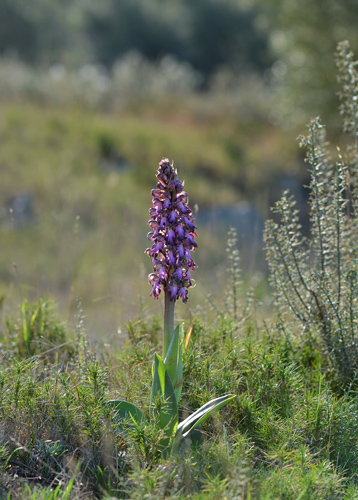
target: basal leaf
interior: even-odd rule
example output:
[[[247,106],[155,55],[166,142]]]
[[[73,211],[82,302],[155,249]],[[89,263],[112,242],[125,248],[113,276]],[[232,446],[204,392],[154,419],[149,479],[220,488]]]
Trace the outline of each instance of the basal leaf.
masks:
[[[160,395],[161,397],[164,396],[165,384],[165,367],[163,362],[159,355],[155,354],[153,366],[153,376],[151,393],[151,397],[150,404],[152,409],[154,405],[154,400]]]
[[[152,419],[158,419],[158,424],[160,428],[164,430],[166,435],[170,437],[173,435],[176,429],[178,421],[178,411],[175,393],[169,373],[160,357],[156,353],[154,363],[153,378],[151,398],[151,408],[150,410]]]
[[[186,437],[189,433],[207,419],[213,412],[218,410],[228,403],[237,396],[230,394],[212,400],[207,403],[197,410],[191,415],[178,425],[176,435],[176,439],[181,439],[182,437]]]
[[[144,414],[138,407],[131,403],[125,401],[119,400],[111,400],[103,404],[110,408],[113,412],[113,420],[118,424],[120,428],[125,430],[126,427],[134,426],[139,427],[147,422]]]
[[[164,361],[165,366],[168,371],[174,386],[177,376],[177,372],[179,353],[179,347],[180,343],[179,334],[179,324],[172,333],[172,337]]]

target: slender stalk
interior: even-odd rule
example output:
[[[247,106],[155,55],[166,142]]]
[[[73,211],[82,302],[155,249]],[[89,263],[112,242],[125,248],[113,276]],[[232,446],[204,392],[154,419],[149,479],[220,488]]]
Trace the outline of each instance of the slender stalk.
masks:
[[[163,359],[165,359],[171,340],[174,329],[174,315],[175,301],[170,301],[170,292],[167,290],[165,290],[164,318],[164,340],[163,355]]]

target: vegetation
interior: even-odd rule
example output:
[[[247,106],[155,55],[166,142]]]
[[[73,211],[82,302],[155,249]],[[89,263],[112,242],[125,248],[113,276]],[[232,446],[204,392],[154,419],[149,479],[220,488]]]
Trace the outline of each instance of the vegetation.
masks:
[[[311,182],[312,251],[301,237],[296,213],[286,195],[277,205],[282,217],[281,225],[270,221],[266,230],[272,278],[277,290],[278,320],[264,322],[257,317],[258,305],[250,293],[245,299],[241,282],[235,230],[230,229],[227,242],[229,281],[221,301],[211,302],[217,308],[214,317],[209,307],[200,309],[185,322],[182,349],[183,386],[178,410],[181,421],[208,400],[222,397],[229,392],[234,396],[220,412],[201,422],[201,426],[177,452],[165,457],[161,455],[163,436],[161,428],[148,418],[152,410],[148,392],[153,355],[160,343],[158,322],[145,313],[128,325],[128,343],[120,345],[112,340],[102,345],[93,343],[88,336],[80,304],[73,332],[56,318],[51,304],[43,299],[34,303],[23,302],[19,313],[6,321],[0,335],[1,447],[1,494],[3,498],[48,499],[114,498],[235,499],[357,499],[358,448],[356,367],[353,356],[347,360],[343,353],[355,353],[355,307],[354,256],[350,238],[355,237],[356,109],[357,68],[347,43],[342,43],[338,62],[342,86],[341,107],[345,130],[353,139],[335,165],[329,166],[321,140],[322,127],[314,120],[309,138],[302,141],[308,148]],[[119,426],[111,411],[119,401],[140,403],[146,425]]]
[[[326,499],[358,500],[356,191],[357,187],[357,64],[347,42],[337,48],[343,136],[337,133],[337,120],[329,119],[334,98],[331,55],[337,40],[349,35],[356,49],[355,1],[326,2],[325,6],[294,2],[219,0],[176,0],[167,4],[159,0],[57,2],[36,0],[29,6],[20,0],[0,0],[0,16],[5,27],[0,34],[0,239],[0,498],[9,499],[205,499]],[[169,374],[176,389],[183,370],[181,398],[176,397],[175,422],[182,423],[208,401],[228,402],[215,414],[208,407],[200,426],[163,457],[163,431],[155,420],[168,417],[149,387],[152,376],[158,390],[167,369],[159,357],[153,371],[153,356],[162,349],[161,302],[150,299],[147,278],[151,266],[144,254],[154,169],[163,155],[175,160],[198,225],[196,287],[190,291],[190,305],[177,304],[175,322],[184,326],[176,331],[171,353],[181,353],[175,374]],[[309,185],[309,215],[303,213],[307,204],[285,192],[266,228],[265,235],[273,298],[250,245],[250,262],[237,250],[241,232],[230,228],[227,241],[200,216],[248,199],[265,219],[267,206],[279,197],[284,179]],[[303,155],[279,125],[290,114],[296,124],[315,105],[328,117],[333,145],[327,144],[322,120],[314,119],[300,144],[307,150],[308,175],[303,172]],[[137,425],[121,425],[136,404]]]
[[[266,499],[285,498],[355,498],[358,450],[357,407],[353,391],[338,396],[322,369],[324,360],[318,351],[312,352],[310,364],[303,358],[300,340],[293,339],[290,345],[271,325],[267,332],[253,321],[253,316],[236,324],[233,342],[226,336],[235,321],[230,313],[223,314],[216,323],[200,314],[184,325],[185,333],[192,332],[183,356],[183,388],[180,412],[182,417],[208,400],[230,392],[237,397],[223,409],[218,417],[204,422],[198,440],[188,440],[181,452],[165,460],[157,460],[162,436],[155,426],[139,429],[128,442],[113,426],[110,412],[104,402],[113,397],[140,402],[145,414],[149,415],[148,383],[154,350],[158,341],[157,329],[150,325],[150,318],[142,318],[131,331],[131,341],[120,349],[111,343],[101,346],[88,343],[83,317],[79,314],[75,331],[67,331],[55,317],[50,304],[42,301],[34,304],[24,304],[19,319],[9,320],[1,335],[1,415],[2,455],[1,498],[123,498],[134,499],[144,495],[148,498],[262,498]]]
[[[338,46],[339,81],[342,85],[340,96],[344,130],[350,140],[345,152],[340,152],[336,164],[331,161],[325,140],[325,130],[318,120],[313,120],[309,127],[309,134],[301,139],[301,144],[307,148],[307,160],[311,177],[310,190],[310,204],[311,238],[307,241],[302,235],[295,203],[286,191],[276,206],[276,210],[281,216],[281,225],[269,220],[266,227],[266,240],[272,280],[276,290],[276,300],[282,312],[282,326],[289,336],[289,320],[285,312],[290,312],[300,324],[307,347],[311,351],[318,346],[324,350],[327,364],[333,372],[341,389],[354,382],[357,371],[356,361],[357,355],[356,322],[357,262],[356,249],[357,231],[355,217],[356,207],[358,147],[357,136],[358,107],[356,102],[358,76],[357,67],[347,41]]]
[[[344,39],[348,39],[354,52],[358,51],[358,37],[355,28],[358,18],[358,10],[355,0],[343,0],[338,3],[333,0],[328,0],[323,3],[306,0],[299,2],[280,0],[258,1],[270,19],[267,23],[273,28],[270,34],[271,47],[276,57],[276,61],[272,68],[272,78],[280,88],[279,97],[275,105],[277,118],[285,127],[290,123],[305,123],[311,117],[320,114],[328,125],[331,134],[339,130],[340,125],[336,112],[338,101],[336,94],[332,91],[336,86],[336,70],[332,56],[339,42]]]
[[[100,4],[94,0],[69,1],[33,0],[31,7],[21,0],[0,0],[0,16],[3,21],[3,28],[0,35],[0,68],[13,61],[44,69],[52,67],[78,71],[91,65],[107,77],[116,72],[116,66],[129,57],[138,57],[149,63],[157,64],[169,57],[188,71],[195,74],[195,89],[202,91],[218,86],[227,90],[239,88],[242,82],[254,76],[265,90],[275,91],[277,99],[270,111],[272,120],[286,127],[290,124],[304,125],[313,112],[323,114],[334,132],[338,128],[334,120],[337,101],[331,89],[335,86],[335,70],[331,55],[341,39],[349,39],[354,50],[358,50],[356,29],[358,13],[355,0],[316,2],[305,0],[301,3],[279,0],[197,0],[193,2],[186,0],[172,0],[169,5],[161,0],[104,0]],[[252,97],[257,97],[257,87],[251,89]]]
[[[157,60],[168,54],[188,63],[201,72],[204,78],[210,76],[221,66],[229,64],[241,71],[264,70],[270,63],[267,45],[267,33],[256,25],[257,9],[247,6],[243,7],[235,0],[199,0],[193,3],[186,0],[175,0],[168,5],[159,0],[124,0],[120,2],[106,0],[99,5],[94,0],[84,0],[74,5],[66,0],[62,3],[45,0],[35,0],[32,9],[19,0],[0,0],[0,13],[6,28],[2,31],[0,39],[0,53],[8,54],[16,51],[22,60],[32,64],[45,64],[61,63],[79,65],[90,62],[104,64],[110,67],[128,51],[136,50],[151,61]]]

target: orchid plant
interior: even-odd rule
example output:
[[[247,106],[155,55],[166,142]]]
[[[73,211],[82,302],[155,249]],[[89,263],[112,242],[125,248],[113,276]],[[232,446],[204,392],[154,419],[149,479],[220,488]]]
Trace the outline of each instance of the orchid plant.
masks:
[[[166,157],[159,164],[156,188],[152,190],[152,205],[149,211],[151,218],[148,223],[151,229],[147,236],[153,245],[145,251],[152,259],[153,271],[149,276],[149,282],[152,287],[151,295],[158,300],[163,289],[164,295],[164,330],[163,357],[155,354],[152,372],[152,383],[150,403],[150,418],[164,432],[159,447],[164,456],[179,448],[184,439],[213,413],[233,399],[235,395],[230,394],[211,400],[179,424],[178,408],[182,390],[183,380],[182,349],[179,331],[179,325],[174,328],[174,311],[176,301],[181,298],[185,304],[188,299],[188,290],[192,285],[191,272],[197,267],[190,253],[198,246],[194,240],[196,235],[193,214],[188,205],[188,196],[183,187],[183,183],[179,180],[177,172]],[[144,414],[135,404],[120,400],[111,400],[106,403],[113,411],[113,416],[119,431],[124,433],[134,426],[139,429],[148,422]]]

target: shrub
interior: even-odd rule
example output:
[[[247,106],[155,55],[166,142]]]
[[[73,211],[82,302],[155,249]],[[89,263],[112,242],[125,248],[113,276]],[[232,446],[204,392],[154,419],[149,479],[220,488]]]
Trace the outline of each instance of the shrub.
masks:
[[[328,368],[333,374],[333,378],[340,388],[355,381],[358,367],[357,319],[358,307],[357,300],[358,296],[357,249],[358,226],[356,222],[358,170],[358,63],[354,61],[347,41],[338,45],[337,56],[338,80],[341,86],[340,97],[340,112],[343,119],[343,130],[350,139],[344,154],[339,152],[337,162],[331,159],[328,145],[325,140],[325,129],[318,118],[310,122],[308,135],[300,138],[300,144],[307,149],[306,160],[309,166],[310,178],[310,222],[311,236],[308,240],[303,236],[294,199],[285,191],[273,210],[281,217],[280,223],[270,220],[266,223],[265,234],[267,257],[271,273],[271,279],[284,330],[288,331],[288,319],[290,315],[300,325],[303,339],[309,346],[321,349]]]

